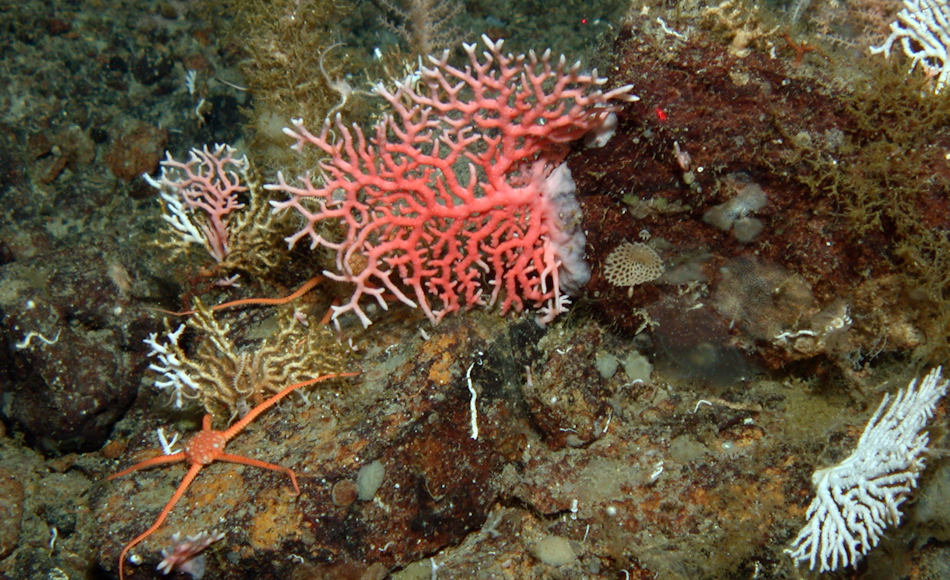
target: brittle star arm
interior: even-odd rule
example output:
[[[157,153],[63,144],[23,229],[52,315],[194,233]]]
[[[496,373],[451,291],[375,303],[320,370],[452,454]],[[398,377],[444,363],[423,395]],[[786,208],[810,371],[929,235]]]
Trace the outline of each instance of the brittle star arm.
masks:
[[[322,381],[331,378],[353,376],[358,375],[359,371],[350,373],[338,373],[323,375],[288,386],[250,411],[242,418],[225,431],[221,432],[225,441],[229,441],[262,413],[298,388]],[[286,473],[290,478],[296,493],[300,492],[294,471],[289,468],[242,456],[222,452],[215,458],[218,460],[247,465]],[[210,417],[206,417],[206,421],[210,422]],[[209,428],[205,425],[205,429]]]
[[[355,372],[326,374],[310,379],[290,385],[252,409],[243,417],[226,430],[221,432],[224,437],[225,441],[229,441],[253,421],[262,413],[277,403],[296,389],[329,379],[347,377],[359,375],[361,372]]]
[[[125,545],[119,556],[119,566],[120,580],[124,580],[124,560],[131,548],[132,548],[157,530],[163,523],[177,502],[181,497],[200,471],[204,465],[195,463],[191,466],[179,485],[174,494],[166,504],[155,521],[149,528]],[[139,464],[125,471],[129,471],[141,466],[143,464]]]
[[[158,465],[162,465],[182,461],[186,458],[185,452],[179,452],[168,455],[162,455],[142,461],[114,474],[109,475],[105,480],[111,480],[128,474],[138,470],[145,469]]]
[[[300,492],[295,474],[292,469],[282,466],[242,456],[225,453],[221,453],[217,458],[217,460],[257,467],[270,470],[284,472],[290,477],[292,484],[296,493],[299,494]]]

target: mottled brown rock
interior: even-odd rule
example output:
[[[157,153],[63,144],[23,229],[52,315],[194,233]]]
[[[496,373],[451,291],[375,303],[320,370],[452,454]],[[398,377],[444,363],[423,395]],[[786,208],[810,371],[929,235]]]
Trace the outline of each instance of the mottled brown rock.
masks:
[[[0,391],[5,396],[1,414],[27,433],[31,442],[46,451],[55,453],[96,449],[104,442],[112,426],[130,405],[136,391],[135,364],[142,362],[141,321],[151,316],[145,311],[134,307],[109,277],[107,256],[116,253],[90,246],[80,246],[69,251],[49,254],[32,260],[14,262],[0,268],[0,286],[6,290],[0,294],[0,335],[7,346],[5,372],[0,375]]]
[[[157,168],[165,149],[168,138],[167,130],[142,123],[136,123],[130,128],[118,135],[109,146],[105,159],[112,173],[117,177],[126,181],[131,181],[139,177],[144,173],[151,173]]]
[[[0,467],[0,559],[5,558],[14,548],[19,540],[24,497],[23,487],[15,478],[13,473]]]

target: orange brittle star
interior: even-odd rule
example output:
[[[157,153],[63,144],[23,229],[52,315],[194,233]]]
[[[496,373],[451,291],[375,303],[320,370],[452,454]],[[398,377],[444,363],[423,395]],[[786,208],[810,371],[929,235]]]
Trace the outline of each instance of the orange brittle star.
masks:
[[[185,445],[184,451],[156,457],[142,461],[117,473],[110,475],[106,480],[111,480],[141,469],[188,460],[190,466],[175,492],[161,511],[153,524],[145,531],[126,544],[119,555],[119,572],[120,580],[124,580],[124,560],[130,549],[155,532],[162,524],[178,501],[203,467],[215,461],[223,461],[247,465],[287,473],[291,480],[295,493],[299,494],[299,489],[294,471],[289,468],[242,456],[225,453],[226,444],[262,413],[296,389],[332,378],[355,376],[359,372],[351,372],[324,375],[288,386],[255,407],[236,423],[224,431],[218,431],[211,428],[211,415],[203,416],[202,430],[195,434]]]

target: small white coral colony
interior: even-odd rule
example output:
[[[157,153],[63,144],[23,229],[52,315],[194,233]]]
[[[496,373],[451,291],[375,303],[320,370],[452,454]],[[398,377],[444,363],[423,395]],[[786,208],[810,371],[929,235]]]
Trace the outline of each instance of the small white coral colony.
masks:
[[[899,524],[901,517],[900,506],[916,486],[918,477],[924,466],[929,436],[924,430],[941,397],[946,393],[948,381],[941,381],[941,368],[937,367],[925,376],[918,386],[916,378],[892,400],[887,394],[867,425],[853,453],[841,463],[815,472],[811,478],[816,494],[807,511],[808,521],[786,552],[798,563],[807,561],[811,570],[818,568],[820,572],[833,571],[841,567],[853,566],[877,544],[888,526]]]

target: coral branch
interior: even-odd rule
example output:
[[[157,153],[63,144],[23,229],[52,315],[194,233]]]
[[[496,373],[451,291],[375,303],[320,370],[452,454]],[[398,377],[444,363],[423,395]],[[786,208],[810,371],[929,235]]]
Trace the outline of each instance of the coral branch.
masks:
[[[305,218],[307,225],[286,240],[292,245],[305,238],[335,253],[335,270],[323,272],[327,277],[355,285],[350,301],[334,308],[334,318],[353,311],[365,326],[371,323],[360,302],[367,295],[385,309],[387,296],[421,310],[435,323],[461,307],[490,306],[501,300],[501,312],[521,311],[526,304],[542,310],[542,321],[550,320],[566,307],[567,297],[585,284],[590,275],[583,258],[585,242],[573,180],[563,161],[569,143],[609,124],[620,100],[636,100],[629,85],[605,92],[600,88],[607,80],[580,71],[579,63],[568,67],[564,57],[552,64],[549,53],[514,56],[502,53],[502,42],[482,37],[487,50],[478,56],[475,45],[464,45],[469,60],[463,69],[448,64],[448,51],[421,68],[418,79],[397,84],[392,90],[380,85],[375,89],[391,106],[393,112],[378,123],[368,138],[359,127],[328,119],[318,135],[307,130],[299,119],[286,131],[299,151],[313,146],[327,156],[317,177],[305,174],[292,185],[281,176],[269,188],[289,195],[285,202],[272,202],[277,211],[293,208]],[[338,224],[343,237],[330,234],[324,223]]]

